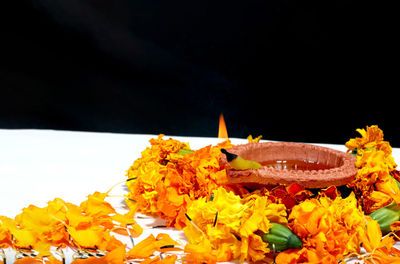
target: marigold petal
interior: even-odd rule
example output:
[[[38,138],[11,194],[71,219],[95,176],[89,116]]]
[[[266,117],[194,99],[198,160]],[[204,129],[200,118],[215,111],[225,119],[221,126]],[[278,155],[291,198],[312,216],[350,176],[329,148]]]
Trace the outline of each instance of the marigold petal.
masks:
[[[146,258],[152,255],[158,248],[156,242],[156,238],[152,234],[137,244],[130,250],[126,253],[129,258],[137,258],[141,259]]]
[[[93,229],[77,230],[74,228],[69,228],[69,233],[75,244],[76,244],[81,247],[86,248],[96,248],[96,246],[100,245],[102,241],[102,239],[104,235],[101,231],[101,229]]]
[[[209,240],[205,239],[203,239],[200,243],[196,244],[187,244],[184,249],[185,253],[186,253],[185,260],[189,263],[195,263],[202,264],[200,263],[215,264],[217,261],[217,257],[213,251],[212,246]]]

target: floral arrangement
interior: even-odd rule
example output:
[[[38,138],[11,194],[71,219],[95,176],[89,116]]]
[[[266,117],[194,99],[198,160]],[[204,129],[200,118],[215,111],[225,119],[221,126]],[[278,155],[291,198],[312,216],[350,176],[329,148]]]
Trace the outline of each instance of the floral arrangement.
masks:
[[[363,209],[368,214],[394,201],[398,204],[400,203],[400,193],[398,185],[396,181],[400,179],[399,171],[395,170],[396,164],[392,156],[392,149],[389,142],[383,140],[383,132],[376,126],[372,126],[365,129],[356,129],[363,137],[351,139],[345,144],[349,151],[357,156],[356,166],[359,169],[355,180],[349,186],[357,195],[359,202]]]
[[[383,132],[376,125],[357,130],[361,136],[349,140],[345,145],[348,149],[348,155],[356,155],[358,172],[354,180],[347,185],[348,195],[342,195],[341,190],[334,186],[318,190],[308,190],[296,184],[266,187],[252,191],[241,186],[228,184],[226,172],[219,164],[221,148],[228,149],[233,146],[229,140],[214,146],[207,146],[198,150],[191,150],[189,144],[172,139],[164,139],[162,135],[150,140],[150,145],[128,170],[126,183],[129,191],[125,198],[130,212],[121,215],[106,201],[110,191],[103,193],[96,192],[78,206],[68,203],[56,198],[43,208],[30,205],[13,219],[0,215],[0,263],[4,263],[5,258],[1,248],[13,247],[21,257],[15,263],[64,263],[62,248],[69,247],[75,251],[74,263],[174,263],[178,261],[186,263],[211,263],[236,260],[253,263],[343,263],[349,259],[362,260],[368,263],[400,263],[400,250],[393,246],[399,238],[396,233],[400,230],[400,174],[393,159],[391,145],[383,139]],[[127,250],[127,246],[117,239],[116,234],[127,236],[132,239],[142,234],[142,229],[133,218],[137,212],[166,219],[166,225],[184,231],[188,244],[182,245],[165,234],[151,235]],[[300,241],[301,246],[278,248],[279,241],[288,242],[273,230],[277,224]],[[248,137],[250,143],[257,144],[260,138]]]

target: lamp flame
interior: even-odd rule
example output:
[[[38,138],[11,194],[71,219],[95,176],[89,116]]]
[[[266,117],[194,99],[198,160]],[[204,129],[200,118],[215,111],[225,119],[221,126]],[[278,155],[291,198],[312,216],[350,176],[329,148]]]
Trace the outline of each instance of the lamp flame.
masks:
[[[223,114],[220,114],[219,121],[219,127],[218,134],[218,138],[228,138],[228,134],[224,118]]]

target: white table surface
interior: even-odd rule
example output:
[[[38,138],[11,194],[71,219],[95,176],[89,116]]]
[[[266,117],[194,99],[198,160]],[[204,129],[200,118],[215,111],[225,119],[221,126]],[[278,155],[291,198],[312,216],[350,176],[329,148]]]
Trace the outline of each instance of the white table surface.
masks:
[[[12,218],[21,212],[21,209],[31,204],[41,207],[46,206],[47,202],[57,197],[69,202],[79,205],[90,194],[96,191],[105,192],[116,183],[126,179],[125,172],[136,159],[140,157],[142,151],[150,145],[149,140],[159,135],[120,134],[108,133],[78,132],[46,130],[14,130],[0,129],[0,215],[4,215]],[[153,233],[165,232],[178,239],[184,243],[185,238],[182,232],[175,231],[171,228],[157,230],[146,228],[151,226],[156,220],[148,218],[137,220],[145,229],[143,235],[135,240],[136,243]],[[180,137],[167,135],[163,138],[172,138],[189,143],[192,149],[197,149],[211,144],[215,145],[222,140],[216,138]],[[344,145],[317,144],[343,151],[347,150]],[[400,149],[393,149],[393,154],[395,161],[400,162]],[[231,138],[233,144],[247,143],[246,139]],[[124,194],[122,187],[113,191],[114,194]],[[109,201],[120,210],[120,201]],[[130,241],[124,241],[128,246]],[[12,260],[7,259],[9,264]]]

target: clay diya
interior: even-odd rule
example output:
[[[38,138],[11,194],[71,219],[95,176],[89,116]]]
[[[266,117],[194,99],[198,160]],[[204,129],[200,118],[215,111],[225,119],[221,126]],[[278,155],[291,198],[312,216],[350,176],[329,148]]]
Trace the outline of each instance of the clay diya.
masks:
[[[263,165],[260,169],[237,170],[233,169],[228,162],[224,154],[221,155],[221,164],[227,171],[229,182],[235,184],[241,184],[245,186],[273,185],[280,184],[289,184],[296,183],[306,188],[322,188],[334,185],[339,186],[347,184],[353,180],[357,172],[357,168],[355,166],[356,158],[349,154],[337,150],[310,144],[282,142],[265,142],[261,143],[251,143],[236,146],[228,149],[229,152],[236,154],[245,159],[256,161]]]

